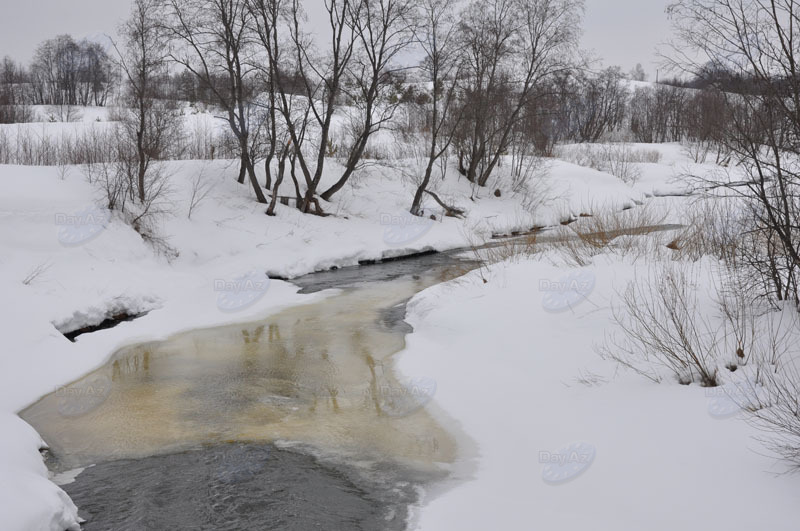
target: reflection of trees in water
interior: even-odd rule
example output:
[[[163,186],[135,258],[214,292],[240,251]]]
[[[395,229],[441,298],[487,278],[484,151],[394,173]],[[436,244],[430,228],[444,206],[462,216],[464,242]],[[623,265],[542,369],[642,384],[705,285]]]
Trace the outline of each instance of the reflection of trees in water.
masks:
[[[242,329],[241,333],[244,340],[245,345],[256,345],[259,343],[264,331],[264,325],[259,325],[252,332],[247,329]],[[271,330],[273,325],[270,325],[270,337],[271,335]]]
[[[379,376],[376,367],[380,368],[380,373],[383,374],[383,363],[374,359],[371,352],[367,347],[367,342],[361,330],[355,330],[351,336],[351,344],[354,352],[358,352],[364,361],[370,372],[370,379],[368,389],[363,398],[367,402],[366,406],[374,407],[379,416],[382,413],[379,394],[378,390],[379,386]]]
[[[336,364],[331,358],[328,346],[333,337],[329,336],[321,340],[319,333],[321,328],[319,324],[320,316],[314,316],[296,320],[293,325],[292,332],[295,353],[294,362],[300,366],[297,383],[301,393],[310,395],[310,412],[315,412],[319,406],[329,404],[334,412],[340,412],[339,390],[336,378],[339,369]]]
[[[152,350],[150,346],[145,346],[132,349],[124,355],[114,360],[112,364],[112,381],[119,381],[125,376],[131,375],[150,376],[150,359],[152,354]]]
[[[224,395],[225,400],[234,402],[267,400],[283,398],[307,404],[311,413],[320,410],[338,412],[348,408],[368,408],[383,416],[390,398],[387,390],[393,390],[396,386],[390,367],[373,355],[372,344],[375,339],[368,330],[360,326],[348,327],[343,323],[344,335],[338,330],[326,331],[328,326],[339,324],[338,320],[332,321],[323,314],[315,314],[304,316],[290,315],[276,321],[233,328],[221,335],[219,330],[196,334],[178,347],[154,344],[132,348],[112,364],[113,381],[134,374],[151,378],[151,356],[163,357],[170,353],[189,360],[184,370],[182,363],[160,366],[159,371],[177,370],[176,378],[185,377],[192,372],[192,357],[221,365],[219,369],[200,377],[206,393],[216,396]],[[336,357],[341,351],[341,355],[348,355],[348,366],[355,362],[358,366],[356,374],[363,374],[363,380],[351,381],[352,375],[347,378],[348,384],[343,383]],[[234,357],[224,356],[230,348],[240,355]]]
[[[258,374],[259,357],[260,341],[264,331],[264,325],[259,325],[252,331],[245,329],[241,331],[244,342],[242,353],[242,370],[241,377],[246,380]]]

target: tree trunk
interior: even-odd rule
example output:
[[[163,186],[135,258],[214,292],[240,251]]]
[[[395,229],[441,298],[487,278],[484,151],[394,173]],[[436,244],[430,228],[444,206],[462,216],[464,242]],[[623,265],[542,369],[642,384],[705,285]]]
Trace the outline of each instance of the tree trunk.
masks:
[[[240,175],[240,183],[244,182],[244,172],[246,172],[249,177],[258,202],[261,203],[266,204],[267,200],[257,179],[253,165],[250,159],[246,141],[245,142],[242,149]]]
[[[411,215],[420,216],[421,214],[421,206],[423,194],[424,194],[429,183],[432,171],[434,160],[430,158],[425,173],[423,180],[417,189],[414,197],[410,211]]]
[[[274,187],[272,190],[272,195],[270,203],[266,213],[270,216],[274,216],[275,215],[274,211],[278,200],[279,188],[283,180],[285,169],[285,160],[286,158],[284,154],[279,160],[278,165],[278,170],[275,181]]]
[[[360,140],[360,142],[358,146],[348,159],[345,170],[339,180],[321,195],[322,199],[327,201],[344,186],[354,171],[365,149],[368,136],[366,133]]]
[[[137,180],[138,196],[141,204],[144,204],[145,196],[146,154],[144,148],[144,131],[146,119],[145,112],[143,105],[140,104],[139,111],[139,128],[137,132],[137,147],[138,169]]]
[[[243,155],[240,159],[240,167],[239,174],[237,178],[237,182],[241,184],[243,184],[245,179],[245,177],[247,170],[247,165],[249,161],[246,162],[244,157]]]
[[[273,157],[273,153],[269,153],[266,158],[264,163],[265,171],[265,176],[266,174],[264,188],[267,189],[271,189],[272,185],[271,172],[271,161]]]

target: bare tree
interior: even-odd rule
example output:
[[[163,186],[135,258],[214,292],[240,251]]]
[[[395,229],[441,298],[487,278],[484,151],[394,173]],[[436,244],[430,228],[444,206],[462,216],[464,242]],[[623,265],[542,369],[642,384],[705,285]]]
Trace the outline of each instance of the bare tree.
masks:
[[[313,38],[303,30],[306,19],[300,0],[249,0],[250,11],[256,21],[257,34],[269,62],[269,73],[273,89],[277,94],[277,107],[281,114],[293,145],[291,159],[293,176],[295,164],[299,164],[305,184],[305,192],[301,194],[298,186],[297,208],[304,212],[323,214],[315,195],[323,174],[325,158],[330,138],[333,117],[356,42],[356,36],[352,29],[351,13],[362,0],[326,0],[324,4],[328,31],[328,48],[321,54],[316,53]],[[297,106],[291,101],[298,97],[305,99],[306,112],[299,109],[300,114],[309,116],[315,127],[316,145],[305,151],[303,144],[308,122],[298,123],[296,119]],[[279,24],[286,22],[286,42],[281,38]],[[313,170],[310,159],[316,160]]]
[[[575,129],[575,137],[582,142],[597,142],[604,134],[612,132],[622,124],[625,117],[629,95],[627,88],[622,84],[622,74],[618,67],[611,67],[595,75],[589,75],[582,73],[577,76],[575,91],[570,111]]]
[[[343,187],[355,170],[364,153],[369,137],[392,119],[398,102],[393,103],[385,97],[385,89],[389,87],[392,76],[399,69],[393,63],[398,54],[411,44],[415,25],[415,14],[414,0],[364,0],[350,5],[350,19],[351,31],[356,35],[358,47],[349,65],[348,77],[353,89],[345,85],[345,93],[352,102],[350,109],[356,113],[353,117],[354,131],[352,142],[344,164],[344,170],[338,180],[320,196],[327,201]]]
[[[37,103],[53,105],[77,105],[77,75],[79,68],[79,54],[78,45],[70,35],[61,35],[43,42],[37,47],[31,67],[32,82]]]
[[[759,234],[762,269],[776,289],[771,295],[780,300],[789,299],[796,304],[800,303],[796,279],[800,258],[800,168],[798,160],[800,153],[800,77],[797,64],[798,52],[797,28],[800,24],[800,3],[794,0],[775,1],[759,0],[681,0],[670,6],[669,10],[679,39],[672,47],[671,64],[701,78],[713,72],[726,71],[747,82],[737,84],[740,93],[722,92],[727,108],[727,127],[720,132],[719,140],[732,155],[746,179],[712,179],[707,185],[723,188],[748,202],[753,219],[752,231]]]
[[[472,182],[484,187],[501,157],[508,149],[514,127],[522,118],[523,110],[536,94],[536,87],[569,68],[570,53],[576,44],[578,24],[583,4],[577,0],[492,0],[488,2],[473,2],[466,9],[461,18],[460,31],[466,58],[463,88],[467,123],[459,148],[460,171]]]
[[[427,127],[427,162],[424,173],[415,193],[410,210],[413,215],[420,216],[423,196],[429,185],[436,162],[444,155],[451,145],[456,127],[460,122],[460,114],[456,108],[456,86],[459,76],[458,70],[461,63],[458,55],[460,51],[457,45],[457,20],[453,11],[454,2],[450,0],[424,0],[420,3],[421,19],[418,34],[419,43],[424,53],[423,66],[427,81],[431,84],[431,93],[429,107],[429,123]]]
[[[19,65],[7,55],[0,63],[0,123],[21,123],[33,121],[33,111],[26,103],[25,90],[26,84],[26,72],[23,66]]]
[[[115,76],[113,70],[113,62],[106,50],[100,43],[85,40],[80,43],[83,59],[79,77],[81,92],[80,104],[89,105],[104,106],[112,89],[115,85]]]
[[[165,67],[167,53],[160,23],[160,13],[158,0],[135,0],[129,17],[122,25],[119,32],[123,39],[124,51],[114,44],[119,56],[119,64],[126,78],[131,104],[133,111],[122,123],[134,139],[137,163],[136,176],[136,191],[140,202],[145,202],[146,176],[151,162],[160,155],[168,139],[161,136],[171,132],[163,122],[162,117],[165,110],[156,104],[154,93],[158,75]]]
[[[196,174],[192,180],[192,184],[187,215],[187,219],[191,220],[191,216],[194,211],[206,198],[213,189],[213,185],[206,180],[205,175],[205,167],[201,171]]]
[[[631,80],[642,82],[647,81],[647,75],[641,63],[637,63],[635,67],[630,71],[629,75]]]
[[[657,85],[653,87],[640,87],[635,90],[630,102],[630,128],[635,140],[639,142],[650,143],[660,143],[681,140],[685,129],[687,91],[681,88],[667,85]]]
[[[85,40],[77,42],[69,35],[59,35],[40,44],[37,49],[31,67],[31,79],[35,101],[41,104],[56,105],[104,105],[113,83],[112,62],[104,48],[98,43]]]
[[[231,131],[238,141],[240,160],[239,182],[243,183],[247,174],[259,203],[267,202],[256,177],[253,158],[250,152],[250,110],[248,104],[250,100],[248,81],[253,69],[248,64],[249,31],[251,22],[251,11],[247,8],[247,0],[167,0],[167,26],[170,36],[182,45],[181,49],[171,53],[171,58],[196,76],[211,92],[225,114]]]
[[[344,186],[362,161],[371,135],[382,128],[393,116],[397,103],[389,100],[387,90],[396,68],[394,61],[399,53],[412,42],[414,17],[412,0],[329,0],[324,3],[327,22],[327,35],[317,41],[304,29],[306,17],[299,0],[248,0],[258,38],[268,62],[261,69],[275,97],[271,105],[283,119],[292,145],[290,162],[302,172],[305,190],[301,192],[297,207],[304,212],[323,213],[316,195],[325,169],[325,158],[333,152],[333,118],[338,109],[344,111],[350,120],[351,142],[336,149],[344,158],[344,169],[335,183],[320,195],[327,201]],[[280,136],[277,127],[272,126],[272,136]],[[282,145],[277,141],[272,144],[277,149]]]
[[[267,134],[269,138],[268,150],[265,158],[266,188],[272,187],[272,196],[266,214],[273,216],[279,197],[279,191],[285,175],[287,158],[291,164],[291,175],[295,185],[295,199],[297,207],[301,208],[303,200],[295,172],[298,148],[303,143],[312,105],[303,105],[295,95],[298,88],[288,77],[286,70],[280,67],[287,64],[280,29],[282,25],[293,19],[292,12],[299,7],[284,0],[248,0],[248,8],[252,18],[253,30],[264,52],[255,56],[254,66],[258,68],[268,88],[268,98],[265,103],[267,116]],[[278,161],[273,185],[271,164],[273,159]],[[282,122],[277,120],[282,115]]]

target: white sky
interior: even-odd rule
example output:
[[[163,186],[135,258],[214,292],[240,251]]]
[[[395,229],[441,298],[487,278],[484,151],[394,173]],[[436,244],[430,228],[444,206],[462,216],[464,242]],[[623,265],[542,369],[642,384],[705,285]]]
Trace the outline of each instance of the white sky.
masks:
[[[582,43],[585,48],[594,51],[595,55],[601,57],[606,66],[620,65],[626,72],[640,62],[653,81],[659,61],[655,53],[656,47],[670,38],[670,25],[665,10],[675,0],[586,0],[586,10]]]
[[[77,37],[97,35],[105,33],[113,34],[119,20],[127,14],[131,0],[0,0],[0,56],[7,55],[27,62],[32,56],[37,44],[41,41],[61,33],[69,33]],[[654,48],[669,37],[669,24],[664,10],[671,0],[586,0],[583,46],[602,59],[605,65],[620,65],[626,71],[641,62],[652,79],[657,67]],[[307,0],[311,3],[323,0]]]

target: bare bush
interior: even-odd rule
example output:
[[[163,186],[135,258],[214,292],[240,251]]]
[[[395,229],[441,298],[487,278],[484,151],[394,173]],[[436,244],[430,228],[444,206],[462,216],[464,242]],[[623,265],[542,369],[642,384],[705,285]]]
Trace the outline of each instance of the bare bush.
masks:
[[[671,248],[677,251],[681,257],[693,260],[698,260],[704,256],[710,256],[733,266],[737,264],[738,249],[741,244],[746,227],[740,203],[729,197],[721,197],[707,196],[691,203],[681,217],[686,220],[685,227],[670,244]]]
[[[82,120],[83,114],[79,107],[69,104],[62,104],[58,105],[53,105],[48,107],[47,114],[48,120],[51,122],[59,122],[70,123]]]
[[[510,163],[511,171],[511,191],[516,194],[525,192],[528,188],[528,184],[532,181],[540,182],[548,174],[550,167],[549,161],[542,157],[537,156],[533,151],[534,147],[526,143],[515,143],[511,151]]]
[[[672,264],[661,269],[652,271],[646,279],[635,279],[621,294],[622,306],[613,308],[613,319],[621,333],[621,337],[615,334],[607,335],[606,343],[599,348],[600,354],[605,358],[613,360],[654,381],[661,381],[661,376],[658,367],[663,367],[671,371],[680,383],[687,384],[698,381],[704,386],[714,387],[718,384],[716,360],[718,356],[718,330],[699,312],[696,290],[696,274],[683,266]]]
[[[491,275],[490,265],[508,261],[514,263],[524,260],[528,260],[542,252],[543,248],[537,244],[537,233],[528,234],[513,238],[501,238],[487,243],[471,240],[470,245],[472,257],[478,263],[479,274],[485,284]]]
[[[634,184],[641,176],[641,169],[638,165],[644,163],[658,163],[661,159],[661,153],[656,149],[636,148],[629,143],[621,142],[603,144],[587,144],[560,146],[556,151],[556,157],[581,166],[588,167],[614,175],[624,182]]]
[[[13,129],[4,128],[0,130],[0,164],[55,166],[89,164],[109,161],[114,155],[109,146],[116,135],[116,129],[92,127],[84,129],[74,134],[48,135],[44,123],[40,133],[28,126],[18,126]]]
[[[192,180],[192,184],[188,210],[187,218],[191,220],[192,213],[208,195],[213,188],[213,185],[206,180],[204,169],[197,173]]]
[[[753,251],[745,260],[765,279],[772,275],[772,280],[764,283],[765,295],[776,301],[791,300],[800,307],[800,293],[796,277],[800,261],[800,231],[796,222],[800,214],[800,170],[797,138],[800,131],[800,79],[797,75],[797,48],[793,41],[798,21],[798,2],[791,0],[783,2],[753,2],[746,0],[678,0],[669,9],[678,40],[673,44],[673,66],[695,75],[701,81],[717,84],[724,77],[738,80],[729,91],[716,93],[725,127],[715,127],[713,139],[717,140],[745,178],[732,181],[722,174],[720,179],[709,178],[707,184],[721,188],[746,200],[752,217]]]
[[[707,254],[724,262],[728,269],[740,271],[746,284],[745,290],[780,307],[781,301],[796,300],[798,288],[798,264],[786,249],[782,240],[770,225],[759,204],[737,194],[732,197],[728,194],[717,191],[717,195],[707,194],[689,209],[686,228],[671,245],[683,256],[695,260]],[[720,189],[727,192],[727,185]]]
[[[762,386],[765,391],[767,407],[749,408],[751,414],[750,419],[755,426],[764,431],[767,435],[760,437],[769,449],[792,464],[793,468],[800,468],[800,372],[797,365],[798,359],[794,357],[785,362],[776,371],[766,372],[762,375]]]
[[[102,195],[105,208],[119,213],[127,223],[160,252],[170,255],[174,254],[163,238],[158,235],[158,219],[172,210],[170,176],[167,164],[156,157],[169,151],[172,124],[169,112],[147,114],[149,132],[148,155],[144,174],[141,170],[141,160],[137,144],[134,139],[137,129],[135,123],[118,126],[118,132],[108,146],[108,157],[106,161],[84,165],[86,178]]]
[[[207,120],[196,120],[191,127],[187,128],[183,136],[185,142],[180,151],[185,159],[192,160],[209,160],[233,158],[238,157],[236,139],[227,131],[219,132]]]
[[[568,225],[557,229],[553,234],[541,237],[540,242],[545,245],[568,264],[582,267],[590,264],[594,256],[603,253],[611,253],[636,259],[663,256],[665,248],[665,237],[658,237],[668,213],[664,212],[659,214],[646,207],[642,207],[621,212],[599,211],[592,215],[586,214]]]
[[[604,155],[607,172],[615,176],[627,184],[633,185],[641,178],[641,170],[637,165],[633,149],[628,143],[619,143],[617,144],[609,144]]]
[[[763,375],[777,370],[791,346],[793,333],[797,328],[797,317],[794,312],[777,310],[759,298],[749,287],[748,271],[726,268],[717,272],[718,281],[716,286],[717,310],[721,318],[720,328],[722,345],[720,351],[727,357],[720,360],[730,371],[735,371],[740,367],[754,365],[755,369],[749,374],[754,384],[764,384]]]

